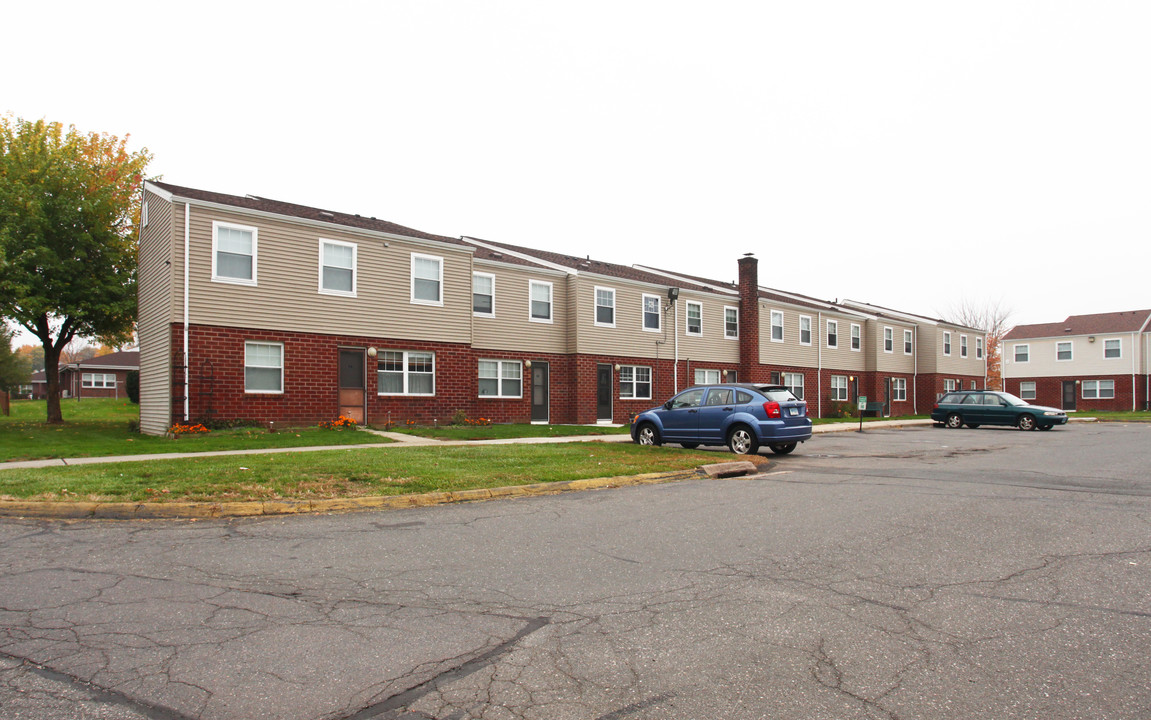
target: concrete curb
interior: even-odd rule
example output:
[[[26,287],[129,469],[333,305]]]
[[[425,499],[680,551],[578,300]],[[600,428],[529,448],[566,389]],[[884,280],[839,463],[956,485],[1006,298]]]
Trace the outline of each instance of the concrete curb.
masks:
[[[505,487],[391,496],[380,496],[323,500],[284,500],[241,502],[116,503],[0,501],[0,516],[24,518],[82,519],[195,519],[305,514],[426,507],[442,504],[545,495],[609,488],[670,482],[705,477],[696,469],[682,471],[576,480]]]

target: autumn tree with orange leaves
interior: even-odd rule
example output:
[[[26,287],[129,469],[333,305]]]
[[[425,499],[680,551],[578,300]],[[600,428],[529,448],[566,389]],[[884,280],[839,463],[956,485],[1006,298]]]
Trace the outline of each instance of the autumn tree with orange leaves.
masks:
[[[32,121],[0,116],[0,318],[11,320],[35,335],[43,346],[48,397],[47,423],[62,423],[58,369],[61,352],[74,337],[98,338],[113,345],[131,332],[136,314],[136,248],[134,236],[145,169],[152,156],[146,149],[130,153],[127,148],[128,135],[122,139],[103,133],[84,133],[56,122]]]

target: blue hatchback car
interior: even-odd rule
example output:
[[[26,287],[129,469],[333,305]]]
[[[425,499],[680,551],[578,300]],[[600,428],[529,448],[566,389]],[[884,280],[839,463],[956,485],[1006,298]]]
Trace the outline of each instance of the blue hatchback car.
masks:
[[[632,440],[641,445],[659,445],[665,442],[676,442],[689,449],[702,445],[725,445],[734,453],[743,455],[757,452],[761,446],[770,447],[775,454],[787,454],[812,436],[812,423],[807,414],[806,402],[795,397],[786,387],[775,385],[749,384],[696,385],[677,394],[663,405],[641,413],[634,418],[631,429]]]

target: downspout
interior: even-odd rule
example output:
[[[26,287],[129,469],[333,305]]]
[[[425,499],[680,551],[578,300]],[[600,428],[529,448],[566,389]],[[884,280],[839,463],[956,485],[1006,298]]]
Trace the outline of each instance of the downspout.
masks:
[[[190,421],[190,375],[189,366],[190,362],[189,343],[189,305],[190,297],[189,282],[190,204],[186,202],[185,207],[184,238],[183,279],[183,333],[182,337],[184,366],[184,402],[183,415],[185,422]]]
[[[818,311],[816,320],[817,321],[812,338],[817,348],[817,417],[822,419],[822,352],[823,344],[821,341],[823,329],[822,311]]]
[[[678,363],[679,359],[678,354],[679,335],[678,316],[678,297],[672,301],[674,312],[673,326],[674,342],[674,360],[673,369],[674,373],[673,377],[674,381],[675,393],[679,392],[678,379]]]
[[[919,326],[917,323],[913,328],[913,396],[913,414],[919,414],[917,394],[918,386],[918,359],[919,351],[918,332]]]
[[[1135,346],[1135,336],[1133,332],[1131,338],[1132,356],[1131,367],[1132,389],[1132,412],[1137,411],[1136,386],[1137,379],[1135,358],[1135,354],[1134,350]]]

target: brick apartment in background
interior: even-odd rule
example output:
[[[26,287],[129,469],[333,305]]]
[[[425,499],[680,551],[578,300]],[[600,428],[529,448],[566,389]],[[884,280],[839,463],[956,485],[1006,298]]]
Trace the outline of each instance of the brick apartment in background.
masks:
[[[1003,338],[1003,376],[1006,390],[1028,401],[1072,411],[1149,409],[1149,386],[1148,357],[1151,350],[1151,309],[1109,313],[1071,316],[1060,322],[1016,326]]]
[[[63,364],[59,366],[60,382],[63,398],[126,398],[126,380],[128,372],[139,369],[140,351],[120,351],[76,363]],[[42,399],[47,396],[47,383],[44,371],[38,371],[31,376],[31,398]]]
[[[860,393],[882,403],[886,414],[927,413],[938,394],[958,386],[983,387],[986,369],[983,332],[917,315],[852,301],[828,302],[764,286],[757,257],[733,258],[734,283],[648,266],[627,266],[475,238],[437,236],[373,218],[248,196],[235,196],[150,181],[145,187],[139,258],[139,311],[141,428],[159,434],[177,419],[236,418],[307,424],[344,414],[372,424],[446,421],[458,412],[499,422],[620,423],[696,382],[777,381],[806,399],[813,417],[843,412]]]

